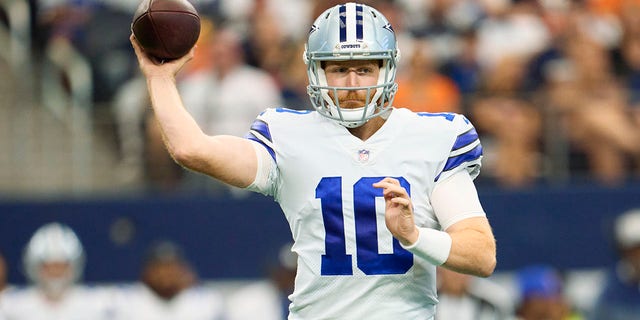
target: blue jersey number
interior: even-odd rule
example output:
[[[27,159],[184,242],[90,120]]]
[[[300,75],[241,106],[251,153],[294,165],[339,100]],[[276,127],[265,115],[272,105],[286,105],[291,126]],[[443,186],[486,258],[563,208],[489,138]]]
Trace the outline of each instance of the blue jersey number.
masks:
[[[356,241],[357,267],[367,275],[388,274],[402,274],[408,271],[413,263],[413,255],[401,247],[397,239],[393,238],[393,253],[387,254],[380,254],[378,248],[378,235],[375,205],[375,197],[383,197],[382,190],[371,185],[384,177],[363,177],[353,185],[353,201]],[[326,177],[321,180],[316,189],[316,197],[321,200],[322,215],[325,228],[325,250],[326,254],[322,256],[321,269],[321,275],[352,275],[352,256],[346,253],[345,229],[343,216],[342,177]],[[409,185],[405,178],[398,178],[403,187],[409,192]]]

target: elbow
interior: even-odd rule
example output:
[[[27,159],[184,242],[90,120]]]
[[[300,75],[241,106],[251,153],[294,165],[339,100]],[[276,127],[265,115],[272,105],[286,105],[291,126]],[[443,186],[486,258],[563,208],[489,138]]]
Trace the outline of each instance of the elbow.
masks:
[[[478,272],[477,276],[485,278],[491,276],[494,272],[496,268],[497,264],[497,247],[495,238],[493,236],[486,238],[486,249],[480,258]]]
[[[494,273],[497,263],[497,261],[495,255],[492,256],[488,257],[487,257],[484,262],[485,263],[482,263],[480,268],[479,268],[477,276],[481,277],[486,278],[490,276]]]
[[[167,149],[174,160],[176,162],[180,165],[187,168],[193,168],[198,161],[198,157],[197,148],[190,146],[183,146],[177,147],[173,146]]]
[[[495,270],[497,264],[496,251],[495,241],[492,241],[491,249],[486,251],[486,253],[481,257],[481,261],[479,264],[480,268],[479,268],[477,276],[484,277],[488,277],[492,275]]]

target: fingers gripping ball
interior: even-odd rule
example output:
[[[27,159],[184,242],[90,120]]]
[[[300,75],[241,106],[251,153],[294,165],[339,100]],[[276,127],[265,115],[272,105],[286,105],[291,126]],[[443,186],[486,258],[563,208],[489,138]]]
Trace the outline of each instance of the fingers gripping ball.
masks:
[[[165,60],[175,59],[183,56],[188,53],[195,44],[198,39],[200,32],[200,18],[194,6],[188,0],[143,0],[134,14],[133,21],[131,27],[133,33],[137,41],[144,50],[149,54],[157,58]]]

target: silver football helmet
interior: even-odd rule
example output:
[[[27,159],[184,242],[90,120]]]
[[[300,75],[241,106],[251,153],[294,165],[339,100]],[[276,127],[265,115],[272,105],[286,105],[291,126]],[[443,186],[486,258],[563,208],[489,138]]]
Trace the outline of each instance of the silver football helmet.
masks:
[[[85,258],[84,251],[81,243],[72,229],[65,225],[55,222],[44,225],[37,230],[32,237],[26,247],[23,258],[23,262],[27,276],[31,281],[50,293],[55,294],[59,293],[76,281],[81,277],[84,268]],[[52,277],[43,276],[42,267],[44,263],[51,263],[53,262],[60,262],[68,264],[69,268],[64,274]]]
[[[337,121],[345,127],[352,128],[361,126],[370,119],[390,111],[397,86],[395,79],[399,54],[395,34],[388,20],[377,10],[367,5],[354,3],[347,3],[332,7],[320,15],[313,24],[310,31],[304,54],[309,79],[308,92],[313,106],[322,115]],[[322,65],[323,61],[357,60],[381,60],[382,64],[377,85],[351,88],[328,86]],[[364,107],[353,109],[341,108],[337,99],[337,90],[367,90],[367,97],[374,96],[368,99]],[[335,100],[328,95],[331,90],[334,94]]]

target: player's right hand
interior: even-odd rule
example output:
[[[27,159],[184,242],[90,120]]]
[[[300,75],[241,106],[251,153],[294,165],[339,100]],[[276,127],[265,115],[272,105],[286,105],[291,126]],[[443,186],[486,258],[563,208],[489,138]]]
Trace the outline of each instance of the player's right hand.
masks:
[[[414,220],[413,206],[409,195],[405,188],[401,186],[397,179],[387,177],[373,184],[373,187],[382,189],[385,202],[385,222],[388,229],[396,239],[398,239],[403,245],[408,246],[414,243],[418,240],[419,232]]]
[[[130,42],[131,42],[138,60],[139,66],[146,78],[157,77],[171,77],[173,78],[186,63],[193,58],[195,51],[195,46],[184,56],[178,59],[166,61],[160,61],[146,54],[142,48],[138,43],[133,33],[130,36]]]

